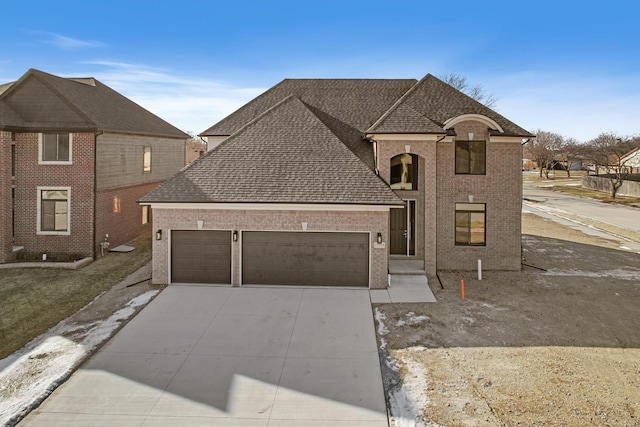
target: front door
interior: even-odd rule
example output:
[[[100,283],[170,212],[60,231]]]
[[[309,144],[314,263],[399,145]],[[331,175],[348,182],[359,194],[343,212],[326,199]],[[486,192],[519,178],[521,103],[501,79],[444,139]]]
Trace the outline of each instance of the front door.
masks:
[[[390,253],[392,254],[407,255],[407,209],[406,206],[401,209],[390,209]]]
[[[390,214],[390,254],[395,255],[415,255],[415,247],[416,227],[415,220],[416,200],[408,200],[406,205],[401,209],[391,209]]]

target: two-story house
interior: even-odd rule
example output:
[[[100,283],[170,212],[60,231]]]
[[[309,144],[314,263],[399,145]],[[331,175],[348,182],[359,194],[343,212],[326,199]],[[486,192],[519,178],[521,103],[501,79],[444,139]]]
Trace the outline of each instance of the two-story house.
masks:
[[[150,226],[150,208],[137,205],[137,200],[184,166],[184,145],[188,135],[93,78],[63,78],[32,69],[17,81],[0,86],[0,263],[17,259],[87,257],[95,257],[103,248],[100,243],[107,241],[112,248],[126,242],[148,230]]]
[[[387,287],[389,260],[395,258],[419,261],[428,275],[440,269],[474,269],[482,259],[484,269],[519,270],[521,263],[521,142],[533,135],[500,115],[429,74],[421,80],[331,79],[286,79],[202,133],[215,148],[141,199],[141,203],[153,206],[156,237],[154,243],[153,280],[158,283],[197,282],[239,285],[262,284]]]

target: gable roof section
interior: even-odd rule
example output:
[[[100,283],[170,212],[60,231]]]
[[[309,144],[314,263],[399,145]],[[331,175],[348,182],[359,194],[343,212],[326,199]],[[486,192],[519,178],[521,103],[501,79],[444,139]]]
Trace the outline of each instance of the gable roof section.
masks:
[[[414,79],[285,79],[216,124],[201,133],[201,136],[225,136],[233,134],[246,124],[290,95],[297,97],[350,149],[370,168],[374,168],[373,152],[369,143],[363,139],[364,132],[411,87],[418,81]]]
[[[180,138],[186,138],[188,135],[97,80],[92,78],[63,78],[32,69],[0,94],[0,104],[6,104],[23,118],[25,128],[52,130],[61,129],[108,131],[155,135]]]
[[[386,184],[356,157],[323,122],[298,98],[289,96],[240,129],[217,147],[142,198],[140,202],[215,203],[291,203],[385,205],[397,205],[403,203]]]
[[[449,119],[465,114],[479,114],[490,118],[500,125],[505,132],[500,135],[531,137],[533,135],[496,112],[458,90],[438,79],[431,74],[427,74],[423,79],[402,96],[395,105],[391,108],[373,125],[368,129],[366,133],[438,133],[445,134],[444,123]]]

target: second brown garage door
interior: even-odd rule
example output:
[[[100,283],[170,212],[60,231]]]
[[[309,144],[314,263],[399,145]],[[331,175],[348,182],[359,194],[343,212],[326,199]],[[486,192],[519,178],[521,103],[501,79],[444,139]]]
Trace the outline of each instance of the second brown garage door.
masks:
[[[242,284],[337,286],[369,286],[369,233],[275,232],[252,232],[242,232]]]
[[[173,230],[171,234],[171,283],[197,283],[220,284],[231,284],[231,231],[201,230],[189,230],[181,231]]]

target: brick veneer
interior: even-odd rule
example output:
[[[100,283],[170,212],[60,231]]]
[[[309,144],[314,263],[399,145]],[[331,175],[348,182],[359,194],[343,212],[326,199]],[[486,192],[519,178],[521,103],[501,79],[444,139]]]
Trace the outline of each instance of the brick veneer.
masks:
[[[105,235],[109,235],[108,241],[112,248],[128,242],[143,233],[151,231],[151,223],[142,224],[142,208],[137,202],[141,197],[155,188],[160,182],[120,188],[98,192],[96,196],[96,254],[100,254],[100,243],[104,241]]]
[[[467,141],[469,131],[474,133],[473,140],[487,140],[486,149],[486,175],[455,175],[455,153],[454,142],[450,140],[438,143],[437,212],[438,231],[437,236],[437,269],[473,270],[477,268],[477,260],[481,258],[483,269],[491,270],[518,270],[521,266],[521,207],[522,199],[521,146],[518,138],[504,142],[489,136],[485,125],[478,122],[467,121],[456,124],[455,129],[458,139]],[[455,229],[455,202],[469,203],[469,196],[473,196],[473,203],[486,203],[486,246],[478,247],[456,246],[454,241]]]
[[[418,191],[395,191],[401,198],[417,200],[416,219],[418,244],[415,258],[424,259],[426,273],[432,274],[441,269],[472,270],[477,269],[477,260],[482,259],[484,270],[516,270],[520,268],[521,256],[521,206],[522,190],[521,167],[521,148],[519,138],[506,139],[490,137],[486,125],[478,121],[463,121],[455,125],[456,137],[447,137],[437,142],[433,139],[414,140],[397,138],[378,140],[378,166],[381,177],[388,183],[390,179],[390,159],[396,155],[404,153],[408,144],[410,153],[420,155]],[[475,203],[486,203],[486,246],[480,247],[455,246],[455,202],[467,203],[471,194]],[[455,175],[455,138],[467,141],[469,133],[474,133],[473,140],[487,140],[486,163],[487,175]]]
[[[11,161],[11,132],[0,132],[0,263],[8,261],[13,257],[12,248],[12,201],[11,192],[12,184]]]
[[[230,210],[164,209],[155,207],[153,211],[153,232],[159,229],[163,230],[163,240],[153,242],[153,284],[169,284],[169,229],[182,230],[197,230],[197,220],[203,220],[203,229],[218,230],[235,230],[302,231],[302,221],[307,223],[307,231],[363,231],[370,232],[370,288],[387,288],[388,257],[386,248],[373,248],[379,231],[383,236],[383,241],[387,242],[387,234],[389,218],[388,211],[303,211],[281,210]],[[237,287],[240,283],[240,249],[241,241],[232,243],[232,284]]]
[[[77,133],[73,135],[72,146],[72,165],[54,165],[38,164],[38,133],[16,133],[15,229],[15,244],[23,246],[26,252],[75,253],[85,256],[93,256],[92,232],[93,226],[94,180],[94,133]],[[70,220],[70,235],[37,235],[38,214],[37,209],[38,192],[37,188],[42,186],[53,187],[71,187]]]

